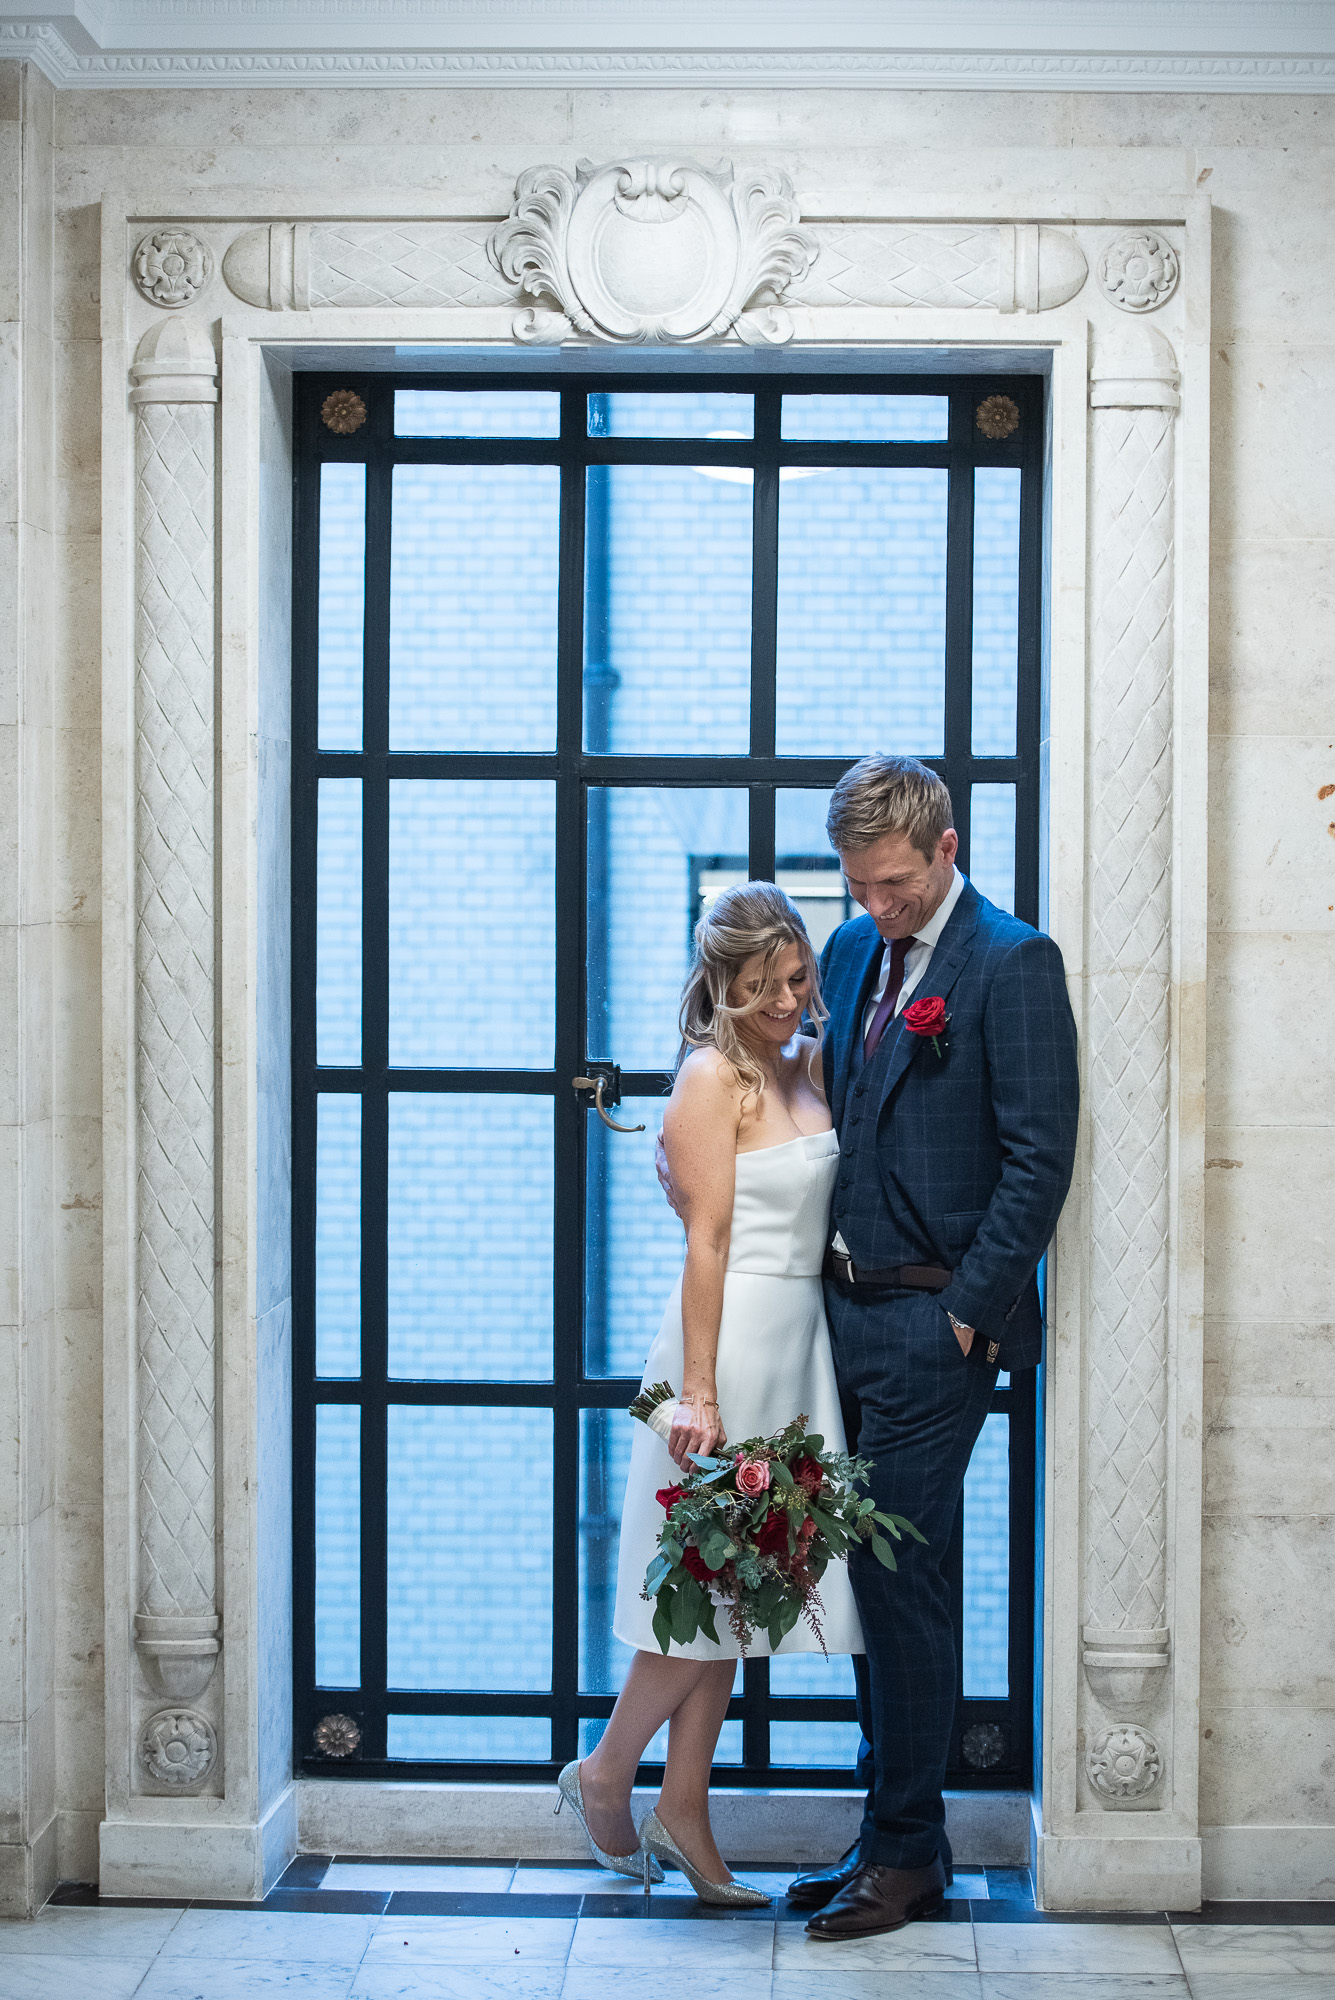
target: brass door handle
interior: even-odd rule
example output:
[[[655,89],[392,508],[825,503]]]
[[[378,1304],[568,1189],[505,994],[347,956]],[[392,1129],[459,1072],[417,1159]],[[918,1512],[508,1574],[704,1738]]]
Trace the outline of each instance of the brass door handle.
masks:
[[[606,1076],[578,1076],[572,1079],[572,1085],[578,1092],[594,1091],[594,1107],[605,1125],[611,1130],[621,1133],[636,1133],[646,1130],[645,1124],[629,1125],[619,1124],[608,1115],[603,1102],[607,1081]]]

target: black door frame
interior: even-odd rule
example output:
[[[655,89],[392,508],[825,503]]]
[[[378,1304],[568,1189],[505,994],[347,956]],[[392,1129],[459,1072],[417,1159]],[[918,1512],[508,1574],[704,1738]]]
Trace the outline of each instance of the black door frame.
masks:
[[[680,374],[515,373],[307,374],[295,378],[293,733],[294,1702],[298,1770],[310,1776],[535,1783],[576,1754],[579,1718],[609,1715],[615,1698],[578,1691],[577,1514],[580,1410],[625,1408],[638,1382],[583,1373],[585,1107],[569,1085],[590,1058],[617,1052],[585,1046],[588,793],[600,786],[747,787],[751,875],[774,876],[776,787],[829,789],[853,758],[777,756],[774,744],[779,465],[941,466],[950,470],[944,755],[925,758],[951,785],[966,872],[972,784],[1016,785],[1016,914],[1036,924],[1039,904],[1043,379],[1024,375],[714,375],[686,364]],[[389,559],[392,468],[398,463],[555,463],[561,476],[557,750],[551,755],[397,753],[389,751]],[[388,795],[394,778],[543,778],[556,782],[556,1061],[551,1071],[388,1068]],[[584,535],[587,468],[624,463],[753,466],[754,549],[750,749],[747,757],[621,756],[584,749]],[[389,1092],[523,1093],[555,1099],[555,1378],[548,1384],[387,1380],[386,1194]],[[552,1693],[397,1692],[386,1687],[386,1435],[390,1404],[551,1408],[555,1425]],[[975,1790],[1027,1788],[1031,1778],[1034,1627],[1035,1379],[1027,1370],[996,1391],[992,1408],[1010,1417],[1010,1686],[1008,1698],[959,1700],[948,1782]],[[1021,468],[1019,700],[1015,757],[974,757],[971,738],[973,469],[1001,464]],[[316,746],[319,466],[328,461],[367,464],[363,750],[322,752]],[[316,796],[320,777],[360,777],[363,789],[362,1066],[317,1070],[315,1055]],[[362,1096],[362,1375],[356,1380],[315,1377],[315,1111],[324,1091]],[[351,1403],[361,1407],[361,1688],[321,1690],[315,1683],[315,1407]],[[780,439],[780,396],[805,392],[950,396],[949,438],[938,444],[791,444]],[[394,389],[560,389],[562,420],[559,440],[421,439],[393,435]],[[673,388],[755,394],[755,436],[746,442],[589,437],[588,395]],[[551,1716],[551,1762],[441,1763],[386,1758],[388,1714]],[[798,1788],[848,1785],[849,1769],[770,1767],[768,1722],[852,1719],[852,1701],[770,1695],[766,1661],[749,1661],[729,1715],[743,1722],[743,1764],[716,1767],[720,1784]],[[356,433],[339,437],[320,422],[321,403],[334,390],[355,390],[369,413]],[[980,401],[998,395],[1013,399],[1022,419],[1012,437],[991,441],[975,422]],[[352,1716],[361,1737],[353,1756],[322,1754],[313,1731],[328,1713]],[[662,1072],[623,1072],[625,1095],[660,1095],[670,1081]],[[962,1518],[950,1553],[958,1636],[962,1632]]]

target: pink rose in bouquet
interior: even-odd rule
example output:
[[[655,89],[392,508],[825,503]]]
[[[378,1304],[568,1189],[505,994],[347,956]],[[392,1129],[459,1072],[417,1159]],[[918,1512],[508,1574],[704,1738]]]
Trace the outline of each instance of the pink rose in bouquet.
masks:
[[[763,1460],[749,1459],[738,1453],[736,1460],[736,1485],[739,1493],[750,1499],[756,1499],[770,1487],[771,1477],[768,1464]]]

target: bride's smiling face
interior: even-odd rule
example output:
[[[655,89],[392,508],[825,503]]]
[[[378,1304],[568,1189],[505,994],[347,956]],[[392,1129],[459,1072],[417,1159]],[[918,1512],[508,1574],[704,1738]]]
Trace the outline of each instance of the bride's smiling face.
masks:
[[[763,1001],[738,1023],[739,1030],[755,1043],[780,1050],[796,1032],[811,991],[811,980],[800,948],[795,944],[784,947],[776,960],[768,987],[764,983],[764,954],[757,954],[746,961],[728,989],[727,1000],[730,1007],[741,1008],[752,1004],[763,990]]]

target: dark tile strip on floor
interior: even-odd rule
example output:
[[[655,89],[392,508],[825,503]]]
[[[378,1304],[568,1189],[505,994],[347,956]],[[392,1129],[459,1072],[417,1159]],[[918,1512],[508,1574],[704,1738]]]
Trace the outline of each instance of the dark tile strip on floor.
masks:
[[[278,1886],[288,1890],[319,1888],[332,1861],[333,1856],[322,1854],[303,1854],[297,1856],[287,1867]]]
[[[771,1908],[751,1911],[709,1909],[691,1896],[657,1890],[647,1902],[642,1893],[543,1894],[413,1890],[322,1889],[321,1885],[333,1856],[307,1854],[296,1858],[262,1903],[188,1898],[101,1898],[91,1885],[63,1884],[50,1900],[61,1907],[275,1910],[369,1915],[515,1918],[593,1916],[626,1920],[672,1919],[805,1922],[806,1912],[790,1911],[781,1899]],[[987,1870],[988,1900],[951,1900],[935,1922],[996,1924],[1237,1925],[1290,1925],[1335,1926],[1335,1902],[1210,1902],[1193,1912],[1039,1912],[1033,1907],[1028,1870]],[[420,1857],[375,1858],[375,1865],[431,1865]],[[479,1861],[478,1867],[511,1864]],[[345,1858],[370,1863],[371,1856]]]

